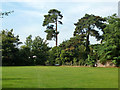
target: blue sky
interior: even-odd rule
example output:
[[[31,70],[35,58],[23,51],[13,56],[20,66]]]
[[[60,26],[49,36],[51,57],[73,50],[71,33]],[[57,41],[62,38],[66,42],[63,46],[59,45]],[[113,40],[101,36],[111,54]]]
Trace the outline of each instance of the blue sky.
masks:
[[[14,13],[10,14],[8,17],[4,17],[2,20],[2,28],[0,29],[6,29],[11,30],[9,29],[14,29],[14,31],[15,35],[19,35],[22,42],[24,42],[27,36],[31,34],[33,37],[34,40],[34,37],[39,35],[41,37],[45,39],[46,39],[46,33],[44,32],[45,28],[42,25],[44,19],[44,15],[47,14],[50,9],[56,9],[60,10],[63,15],[63,20],[62,18],[63,25],[59,25],[57,29],[61,32],[60,33],[58,36],[58,42],[60,43],[65,40],[70,39],[73,35],[74,30],[75,28],[74,23],[76,23],[78,19],[82,18],[86,13],[91,14],[98,15],[104,17],[106,17],[118,12],[118,0],[83,0],[68,0],[57,1],[59,0],[40,0],[24,0],[24,2],[20,2],[23,0],[9,0],[9,2],[5,0],[3,0],[0,5],[1,5],[0,11],[4,12],[5,11],[9,11],[14,10]],[[96,42],[96,40],[92,37],[91,36],[90,43],[93,44],[98,43],[100,42]],[[49,46],[55,46],[55,41],[47,41],[49,42]]]

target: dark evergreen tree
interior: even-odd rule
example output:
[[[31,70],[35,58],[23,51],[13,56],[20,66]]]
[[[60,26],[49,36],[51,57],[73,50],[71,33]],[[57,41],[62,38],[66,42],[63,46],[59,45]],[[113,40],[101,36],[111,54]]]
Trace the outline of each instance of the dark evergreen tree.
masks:
[[[48,15],[44,15],[45,18],[43,22],[43,26],[47,26],[47,27],[45,31],[47,34],[47,40],[52,40],[54,38],[56,41],[56,47],[57,45],[58,39],[58,35],[59,33],[57,27],[58,27],[58,23],[61,24],[63,23],[60,21],[63,17],[60,11],[59,11],[55,9],[52,9],[48,11]]]
[[[98,30],[101,30],[101,31],[105,28],[104,21],[107,21],[105,19],[99,16],[92,15],[86,14],[83,18],[79,19],[77,23],[73,24],[76,26],[74,33],[74,36],[79,35],[85,35],[86,37],[85,36],[86,40],[86,51],[88,55],[90,51],[89,45],[90,45],[89,37],[91,36],[94,36],[98,41],[99,39],[100,41],[101,37]],[[98,29],[97,31],[96,29],[97,27]]]

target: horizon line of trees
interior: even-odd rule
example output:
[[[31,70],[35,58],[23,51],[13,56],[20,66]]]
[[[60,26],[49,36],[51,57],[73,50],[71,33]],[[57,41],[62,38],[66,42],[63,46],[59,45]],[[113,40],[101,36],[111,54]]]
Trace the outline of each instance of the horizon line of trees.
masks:
[[[58,24],[63,24],[61,20],[62,20],[63,16],[62,16],[61,12],[55,9],[52,9],[48,11],[48,15],[44,15],[44,17],[43,26],[47,26],[45,32],[47,33],[46,38],[46,40],[42,39],[40,36],[36,36],[35,39],[32,39],[32,35],[29,35],[26,39],[25,44],[20,47],[18,46],[23,43],[19,41],[19,35],[15,36],[13,32],[13,29],[9,30],[2,30],[0,34],[0,37],[2,37],[2,41],[0,41],[0,46],[1,44],[2,48],[0,48],[0,51],[2,51],[2,63],[4,66],[13,65],[13,66],[18,65],[56,65],[54,64],[63,65],[68,65],[93,66],[97,63],[99,59],[101,63],[105,64],[107,60],[111,60],[116,66],[120,66],[120,17],[119,19],[115,13],[111,16],[106,17],[102,18],[103,17],[93,15],[85,14],[85,16],[80,19],[75,23],[74,22],[75,28],[73,36],[68,40],[64,41],[59,45],[57,45],[58,37],[59,32],[57,28]],[[97,41],[101,41],[101,43],[92,45],[90,43],[90,36],[96,37]],[[49,47],[47,42],[46,41],[48,40],[55,40],[57,46],[53,47]],[[102,35],[98,32],[102,32],[103,34]]]

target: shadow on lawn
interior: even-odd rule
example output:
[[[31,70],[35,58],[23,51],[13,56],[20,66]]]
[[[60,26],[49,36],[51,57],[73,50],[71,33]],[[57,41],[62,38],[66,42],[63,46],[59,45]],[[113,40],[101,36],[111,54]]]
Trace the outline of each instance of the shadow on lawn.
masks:
[[[24,80],[29,78],[2,78],[2,80]],[[1,79],[0,78],[0,80],[1,80]]]

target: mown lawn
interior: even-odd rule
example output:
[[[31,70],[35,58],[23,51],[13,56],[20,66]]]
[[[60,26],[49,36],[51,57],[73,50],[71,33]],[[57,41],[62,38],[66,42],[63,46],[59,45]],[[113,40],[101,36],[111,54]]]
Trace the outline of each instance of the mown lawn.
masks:
[[[118,88],[118,68],[104,68],[86,67],[59,67],[51,66],[19,66],[15,67],[2,67],[2,87],[5,88]]]

